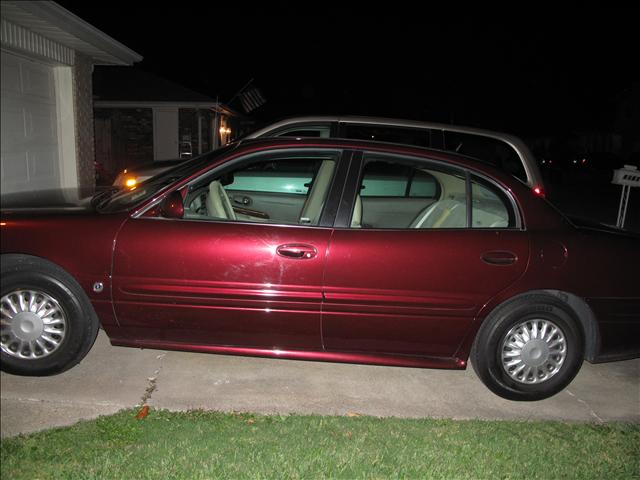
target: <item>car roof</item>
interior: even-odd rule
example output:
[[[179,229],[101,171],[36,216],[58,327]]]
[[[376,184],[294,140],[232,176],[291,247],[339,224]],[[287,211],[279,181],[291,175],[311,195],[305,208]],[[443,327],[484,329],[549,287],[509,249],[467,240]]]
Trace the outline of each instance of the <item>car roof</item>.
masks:
[[[279,120],[249,134],[244,138],[257,138],[273,130],[292,125],[319,122],[334,122],[350,124],[363,124],[384,126],[391,127],[400,127],[422,129],[438,129],[486,136],[508,141],[519,143],[523,142],[518,137],[507,133],[473,127],[433,122],[383,117],[365,116],[341,116],[319,115],[317,116],[302,116],[290,117]]]
[[[334,122],[346,124],[354,124],[419,129],[434,129],[488,137],[502,141],[514,148],[520,157],[527,176],[531,184],[542,184],[542,178],[535,157],[527,146],[519,137],[507,133],[473,127],[464,126],[424,121],[381,117],[361,116],[341,116],[320,115],[316,116],[301,116],[291,117],[272,123],[243,137],[247,139],[258,138],[272,131],[286,127],[291,126],[322,122]]]

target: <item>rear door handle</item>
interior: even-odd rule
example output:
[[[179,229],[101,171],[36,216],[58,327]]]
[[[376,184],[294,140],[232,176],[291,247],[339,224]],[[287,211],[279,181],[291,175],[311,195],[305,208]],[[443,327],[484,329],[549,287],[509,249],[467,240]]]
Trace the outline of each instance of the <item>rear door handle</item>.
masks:
[[[515,253],[507,251],[488,251],[490,252],[485,252],[481,255],[481,259],[486,263],[492,265],[509,265],[514,264],[517,260],[517,256]]]
[[[314,258],[317,254],[317,249],[311,245],[305,244],[285,244],[277,247],[276,251],[278,255],[289,258],[300,259],[309,259]]]

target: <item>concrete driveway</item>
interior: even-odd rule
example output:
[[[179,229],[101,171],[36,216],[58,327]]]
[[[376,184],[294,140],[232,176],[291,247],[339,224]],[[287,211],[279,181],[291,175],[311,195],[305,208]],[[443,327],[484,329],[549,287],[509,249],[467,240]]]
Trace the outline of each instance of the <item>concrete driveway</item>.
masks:
[[[601,365],[585,364],[577,377],[567,389],[550,399],[531,403],[510,402],[497,397],[483,386],[470,367],[467,371],[451,371],[310,362],[112,347],[102,330],[91,352],[81,364],[59,376],[38,378],[1,374],[1,433],[3,437],[52,427],[72,424],[81,419],[93,418],[145,403],[153,407],[173,410],[206,409],[225,411],[249,411],[261,413],[309,413],[336,415],[357,413],[376,416],[505,419],[545,419],[596,422],[617,421],[640,422],[640,359]]]

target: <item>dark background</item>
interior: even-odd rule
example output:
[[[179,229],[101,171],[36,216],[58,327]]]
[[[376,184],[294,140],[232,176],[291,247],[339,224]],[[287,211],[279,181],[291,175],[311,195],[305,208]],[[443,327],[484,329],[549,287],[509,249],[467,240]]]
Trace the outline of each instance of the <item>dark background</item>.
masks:
[[[609,223],[616,223],[621,186],[611,184],[612,170],[630,162],[640,166],[640,38],[637,26],[640,10],[573,7],[565,3],[534,3],[528,8],[508,6],[491,10],[456,4],[455,9],[435,9],[431,3],[410,9],[388,2],[376,11],[366,4],[347,7],[321,3],[310,4],[316,10],[302,9],[301,2],[263,6],[242,3],[223,8],[220,2],[151,3],[147,2],[97,2],[57,0],[64,7],[143,56],[144,60],[132,68],[151,72],[243,111],[236,95],[252,78],[268,102],[250,113],[254,128],[287,116],[310,114],[343,114],[394,117],[467,125],[514,133],[525,140],[537,156],[547,183],[547,197],[565,212]],[[588,177],[572,171],[572,162],[585,151],[588,144],[591,152],[604,151],[606,156],[589,158]],[[640,193],[632,190],[626,227],[640,231]],[[554,158],[553,169],[542,163],[542,158]]]
[[[488,11],[477,9],[436,10],[415,8],[400,17],[390,14],[394,6],[372,12],[370,8],[336,7],[301,12],[297,3],[267,8],[241,4],[236,8],[220,7],[220,2],[190,2],[164,4],[143,2],[95,2],[59,0],[60,4],[144,57],[136,67],[157,74],[226,103],[252,78],[268,101],[250,115],[263,123],[291,114],[363,114],[457,123],[509,131],[521,135],[561,134],[570,129],[609,129],[614,119],[618,98],[638,80],[638,35],[635,22],[640,16],[637,9],[563,10],[553,7]],[[237,100],[231,105],[241,111]]]

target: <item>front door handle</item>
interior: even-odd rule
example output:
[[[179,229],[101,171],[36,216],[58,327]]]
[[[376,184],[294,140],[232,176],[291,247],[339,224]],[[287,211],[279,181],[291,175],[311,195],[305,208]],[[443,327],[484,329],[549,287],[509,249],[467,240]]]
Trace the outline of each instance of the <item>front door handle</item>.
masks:
[[[232,199],[234,203],[244,206],[248,206],[251,204],[251,200],[249,197],[245,196],[233,196]]]
[[[509,265],[514,264],[517,260],[517,256],[515,253],[507,251],[488,251],[490,252],[485,252],[481,255],[481,259],[486,263],[492,265]]]
[[[277,247],[276,251],[278,255],[289,258],[300,259],[311,259],[317,255],[317,249],[311,245],[303,244],[285,244]]]

